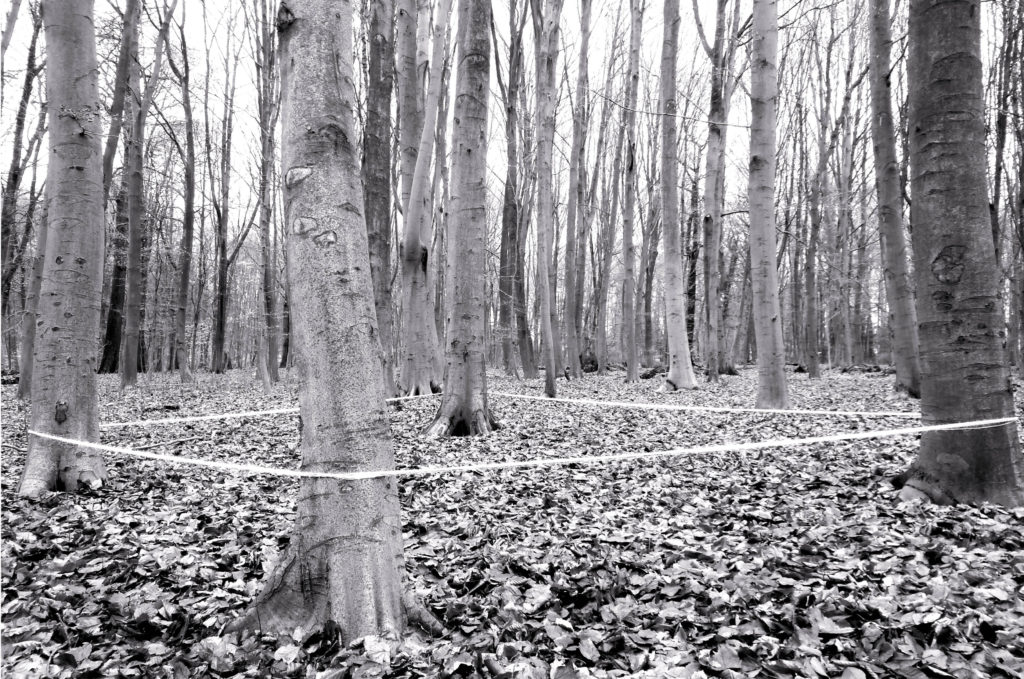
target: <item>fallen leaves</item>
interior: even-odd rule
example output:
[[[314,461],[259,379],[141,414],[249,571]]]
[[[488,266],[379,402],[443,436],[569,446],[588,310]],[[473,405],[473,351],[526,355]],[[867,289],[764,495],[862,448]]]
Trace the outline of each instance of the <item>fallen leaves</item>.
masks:
[[[909,438],[604,464],[412,478],[401,485],[407,589],[443,621],[447,632],[433,639],[415,630],[401,639],[367,637],[343,648],[330,630],[286,636],[237,638],[223,632],[259,591],[261,577],[289,541],[296,482],[110,456],[111,485],[103,489],[27,502],[13,495],[24,447],[24,422],[9,416],[3,422],[3,668],[13,676],[280,676],[313,678],[455,676],[538,677],[1012,677],[1024,667],[1024,510],[898,504],[886,478],[911,460],[917,442]],[[503,429],[485,438],[426,441],[417,434],[437,405],[429,399],[405,402],[390,409],[400,467],[622,452],[904,426],[906,420],[650,411],[490,398]],[[104,441],[128,447],[156,446],[179,455],[295,468],[298,437],[294,416],[277,416],[105,430]],[[268,398],[248,377],[233,373],[185,389],[169,378],[152,378],[146,391],[120,396],[113,381],[102,380],[104,422],[293,406],[295,384],[280,384]],[[753,375],[746,372],[695,392],[657,394],[655,380],[627,386],[616,376],[559,383],[561,397],[750,407]],[[794,407],[889,411],[913,408],[884,381],[831,373],[819,382],[793,377]],[[491,389],[538,394],[540,382],[512,383],[495,374]],[[2,391],[8,414],[14,389]]]

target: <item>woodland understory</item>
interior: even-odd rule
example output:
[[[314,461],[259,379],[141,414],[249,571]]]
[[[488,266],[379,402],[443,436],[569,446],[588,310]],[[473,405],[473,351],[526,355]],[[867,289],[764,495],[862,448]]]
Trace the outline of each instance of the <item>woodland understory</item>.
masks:
[[[5,676],[98,677],[105,676],[472,677],[1016,677],[1024,670],[1024,509],[899,503],[889,479],[913,461],[918,443],[909,437],[614,463],[404,478],[400,485],[405,556],[405,587],[441,620],[443,635],[413,627],[401,640],[369,636],[343,648],[332,633],[237,637],[223,632],[259,591],[261,578],[291,535],[298,482],[107,455],[110,483],[98,491],[47,494],[35,502],[15,495],[25,447],[25,421],[11,384],[3,387],[3,668]],[[439,403],[430,397],[388,406],[399,467],[662,449],[912,426],[914,419],[653,411],[509,399],[494,391],[541,395],[544,378],[514,382],[493,370],[489,376],[492,411],[502,428],[488,436],[427,440],[419,435]],[[289,370],[268,396],[248,372],[232,371],[183,386],[174,374],[145,375],[138,390],[119,391],[116,375],[99,378],[101,423],[295,406],[298,385]],[[103,443],[193,457],[295,469],[300,457],[296,416],[279,416],[104,430]],[[657,393],[659,378],[626,385],[621,372],[558,383],[561,397],[735,407],[752,407],[757,371],[749,366],[697,392]],[[891,375],[827,370],[819,381],[788,372],[794,409],[915,411],[918,403],[892,391]],[[1016,414],[1024,414],[1021,384],[1016,382]]]

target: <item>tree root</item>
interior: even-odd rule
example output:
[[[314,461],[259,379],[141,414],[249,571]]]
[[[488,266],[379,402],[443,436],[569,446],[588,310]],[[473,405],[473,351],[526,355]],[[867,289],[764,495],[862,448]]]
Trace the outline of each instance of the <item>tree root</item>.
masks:
[[[911,467],[890,479],[894,488],[900,491],[899,495],[900,501],[922,500],[941,505],[949,505],[958,504],[956,497],[946,489],[939,479],[915,466]]]
[[[443,404],[433,422],[422,431],[427,438],[443,438],[451,436],[473,436],[486,434],[497,430],[501,427],[486,408],[479,408],[470,412],[465,408],[457,405],[447,406]]]

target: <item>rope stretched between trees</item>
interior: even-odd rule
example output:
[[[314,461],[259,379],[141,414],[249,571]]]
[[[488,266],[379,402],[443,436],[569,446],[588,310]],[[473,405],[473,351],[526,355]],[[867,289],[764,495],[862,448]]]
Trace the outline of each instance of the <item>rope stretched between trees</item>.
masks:
[[[860,432],[796,439],[778,439],[755,442],[721,444],[664,450],[585,456],[550,458],[516,461],[474,463],[444,466],[430,466],[408,469],[391,469],[349,472],[323,472],[287,469],[212,460],[206,460],[142,451],[73,439],[29,430],[30,435],[71,445],[124,455],[180,464],[188,464],[238,472],[299,478],[317,478],[353,481],[389,477],[408,477],[450,473],[608,462],[614,462],[693,454],[703,454],[745,451],[917,434],[926,432],[985,428],[1017,423],[1016,418],[1011,417],[897,429]]]

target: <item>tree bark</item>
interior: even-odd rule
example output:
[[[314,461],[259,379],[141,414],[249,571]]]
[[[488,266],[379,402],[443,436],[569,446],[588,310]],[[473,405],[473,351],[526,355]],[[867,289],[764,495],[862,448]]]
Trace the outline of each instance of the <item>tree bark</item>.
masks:
[[[754,0],[751,58],[751,128],[748,197],[750,216],[750,235],[749,240],[754,323],[757,349],[758,381],[757,408],[788,409],[789,403],[784,371],[785,359],[776,250],[775,204],[774,199],[776,176],[776,109],[778,94],[777,48],[778,34],[778,14],[776,0]]]
[[[890,327],[892,332],[892,362],[896,370],[896,388],[916,397],[920,395],[920,379],[918,326],[913,292],[907,265],[906,242],[904,232],[902,199],[891,104],[890,77],[890,54],[891,44],[889,8],[889,0],[871,0],[871,52],[870,65],[872,124],[875,182],[878,199],[878,220],[883,262],[883,269]]]
[[[982,13],[979,0],[940,5],[927,0],[911,0],[909,20],[909,115],[912,206],[911,217],[920,340],[922,422],[932,424],[1014,416],[997,267],[987,200],[984,97],[980,50]],[[1024,504],[1024,463],[1015,422],[993,427],[924,433],[903,494],[912,495],[911,488],[939,503],[976,503],[987,501],[1012,507]]]
[[[293,333],[300,375],[300,417],[304,471],[335,472],[393,468],[394,460],[385,407],[365,222],[361,207],[363,198],[355,147],[351,4],[324,0],[290,0],[280,6],[277,19],[281,53],[283,190],[292,308]],[[387,477],[355,481],[307,478],[301,481],[295,528],[289,545],[252,608],[236,627],[260,628],[264,633],[292,632],[298,625],[308,634],[331,622],[337,624],[345,643],[362,636],[403,630],[401,591],[402,542],[396,481]]]
[[[559,24],[563,0],[531,0],[536,48],[535,58],[536,70],[536,93],[537,149],[536,153],[537,197],[536,221],[538,250],[536,271],[537,293],[540,300],[540,317],[545,369],[545,394],[553,399],[556,395],[556,343],[551,317],[552,302],[549,275],[549,270],[553,248],[552,237],[554,214],[552,160],[555,126],[555,112],[557,88],[556,76],[559,53]]]
[[[43,433],[87,441],[98,440],[98,408],[96,386],[97,331],[101,310],[103,218],[101,149],[98,140],[100,115],[92,0],[45,0],[43,7],[48,62],[47,91],[50,136],[47,187],[49,201],[46,246],[38,306],[37,326],[43,330],[36,338],[30,428]],[[96,487],[106,480],[104,460],[96,451],[30,436],[26,462],[19,485],[19,495],[34,497],[45,491],[59,489],[74,491],[82,484]]]
[[[373,278],[375,307],[382,350],[382,369],[384,389],[387,396],[397,396],[399,392],[395,382],[393,345],[394,323],[391,281],[391,137],[392,133],[391,108],[394,74],[394,0],[375,0],[369,4],[367,21],[369,41],[366,124],[363,131],[363,149],[362,172],[364,187],[364,207],[366,216],[371,272]]]
[[[633,240],[636,181],[637,172],[635,114],[639,76],[639,56],[644,6],[644,0],[631,0],[631,31],[629,65],[627,80],[626,105],[623,124],[626,136],[623,212],[623,243],[622,247],[624,264],[622,310],[624,328],[626,383],[639,382],[639,362],[636,331],[635,296],[636,279],[635,268],[635,252]]]
[[[278,382],[278,337],[276,289],[277,285],[274,273],[274,252],[271,228],[275,195],[273,181],[275,158],[275,129],[277,121],[277,100],[278,90],[276,56],[277,49],[271,15],[270,0],[255,0],[259,17],[258,24],[253,31],[257,39],[255,50],[257,61],[257,106],[259,114],[260,140],[259,218],[261,259],[261,282],[265,339],[261,346],[261,352],[257,359],[270,384]],[[375,81],[370,79],[371,86]]]
[[[665,117],[662,123],[661,190],[663,222],[662,233],[665,256],[664,272],[665,306],[669,360],[669,369],[661,390],[667,392],[683,389],[693,389],[697,387],[691,359],[686,320],[685,284],[681,235],[678,162],[677,88],[677,65],[680,15],[679,0],[666,0],[664,4],[664,43],[661,60],[660,111]]]
[[[447,318],[445,388],[443,398],[433,421],[424,432],[431,437],[484,434],[498,428],[487,404],[484,307],[485,309],[487,170],[487,108],[490,78],[490,4],[469,0],[459,0],[458,65],[453,136],[453,187],[447,244],[447,264],[450,295]]]

